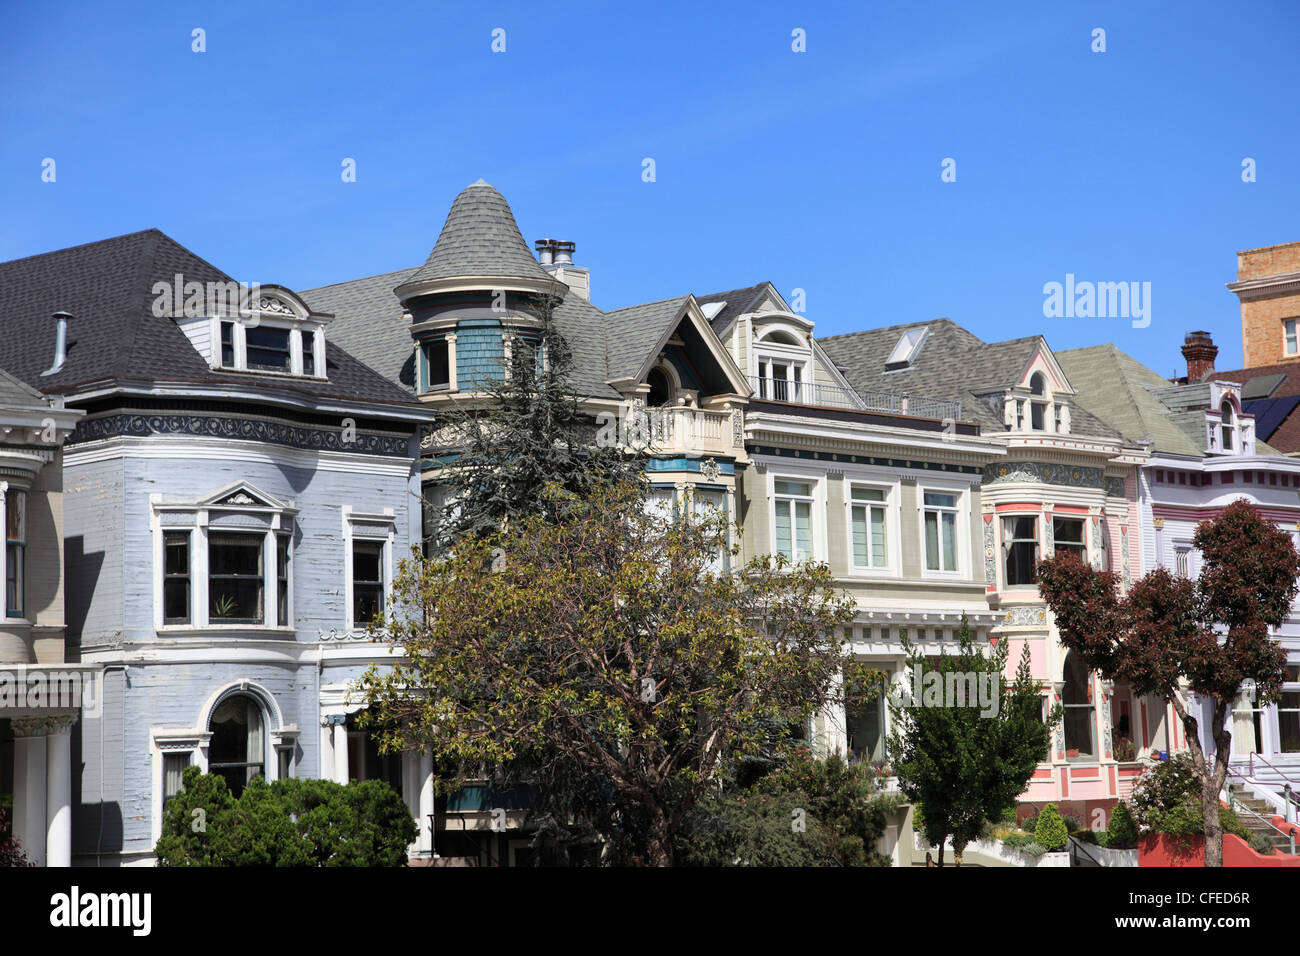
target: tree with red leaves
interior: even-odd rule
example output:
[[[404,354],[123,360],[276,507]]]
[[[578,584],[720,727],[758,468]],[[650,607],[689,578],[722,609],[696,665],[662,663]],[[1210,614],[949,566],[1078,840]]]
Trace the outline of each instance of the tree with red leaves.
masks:
[[[1135,583],[1124,597],[1118,594],[1116,575],[1087,568],[1074,554],[1063,554],[1038,563],[1038,588],[1054,613],[1062,644],[1081,655],[1087,666],[1108,679],[1127,680],[1136,693],[1158,695],[1172,705],[1183,725],[1201,792],[1207,867],[1222,865],[1222,829],[1219,817],[1219,796],[1226,779],[1231,737],[1226,717],[1244,685],[1254,684],[1261,706],[1279,698],[1284,674],[1285,653],[1268,632],[1282,625],[1296,595],[1300,560],[1290,535],[1262,517],[1258,509],[1244,498],[1230,504],[1217,519],[1199,524],[1192,542],[1202,555],[1202,571],[1195,582],[1159,567]],[[1198,717],[1187,709],[1188,692],[1208,699],[1214,752],[1212,766],[1200,745]]]

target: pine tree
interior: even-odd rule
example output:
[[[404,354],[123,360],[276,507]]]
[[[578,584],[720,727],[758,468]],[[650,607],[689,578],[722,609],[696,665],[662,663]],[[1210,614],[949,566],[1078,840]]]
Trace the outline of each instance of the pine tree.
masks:
[[[435,455],[445,463],[433,476],[445,502],[426,501],[426,544],[439,551],[463,535],[481,536],[497,531],[508,521],[531,513],[554,519],[554,497],[541,494],[551,484],[580,499],[588,499],[596,488],[642,477],[644,460],[611,443],[596,442],[595,419],[573,384],[573,354],[553,318],[559,299],[547,296],[539,303],[540,335],[536,337],[508,332],[509,347],[501,376],[482,376],[472,385],[476,398],[452,405],[442,414],[436,437]]]
[[[968,843],[977,838],[988,820],[999,820],[1024,790],[1039,761],[1046,757],[1050,740],[1037,685],[1030,675],[1028,649],[1024,649],[1014,682],[1009,687],[1005,677],[1008,654],[1005,639],[987,653],[975,647],[969,623],[963,618],[957,655],[943,653],[936,661],[928,660],[905,641],[913,677],[911,700],[890,700],[894,729],[889,738],[889,754],[905,796],[924,805],[923,831],[928,842],[939,847],[939,866],[943,865],[943,845],[950,836],[958,857]],[[1048,722],[1060,717],[1053,711]]]

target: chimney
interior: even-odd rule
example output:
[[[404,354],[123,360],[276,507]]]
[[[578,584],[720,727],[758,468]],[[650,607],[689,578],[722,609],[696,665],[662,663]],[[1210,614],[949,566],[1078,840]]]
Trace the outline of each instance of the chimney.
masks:
[[[590,301],[590,284],[589,269],[573,266],[573,254],[576,249],[576,243],[572,241],[562,241],[550,239],[543,239],[535,241],[535,248],[538,253],[539,263],[558,280],[569,286],[570,291]]]
[[[1219,349],[1213,343],[1210,332],[1204,331],[1193,331],[1187,333],[1181,351],[1187,362],[1187,379],[1189,384],[1195,384],[1206,380],[1214,374],[1214,362]]]
[[[56,325],[56,335],[54,359],[51,368],[41,373],[42,376],[52,375],[60,371],[65,363],[68,323],[72,316],[67,311],[60,311],[53,314]]]

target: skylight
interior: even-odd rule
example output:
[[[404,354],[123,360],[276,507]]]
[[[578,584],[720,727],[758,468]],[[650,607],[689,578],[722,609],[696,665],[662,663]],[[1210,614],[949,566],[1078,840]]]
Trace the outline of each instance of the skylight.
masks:
[[[905,331],[891,353],[885,365],[886,371],[908,368],[913,364],[920,350],[928,332],[928,327],[922,326]]]

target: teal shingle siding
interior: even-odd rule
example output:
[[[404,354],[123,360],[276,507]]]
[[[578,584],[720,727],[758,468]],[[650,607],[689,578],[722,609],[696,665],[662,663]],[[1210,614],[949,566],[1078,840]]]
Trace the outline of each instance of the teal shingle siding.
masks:
[[[495,320],[464,320],[458,324],[456,346],[457,386],[462,391],[470,391],[476,387],[476,383],[484,378],[499,378],[503,367],[504,355],[500,322]]]

